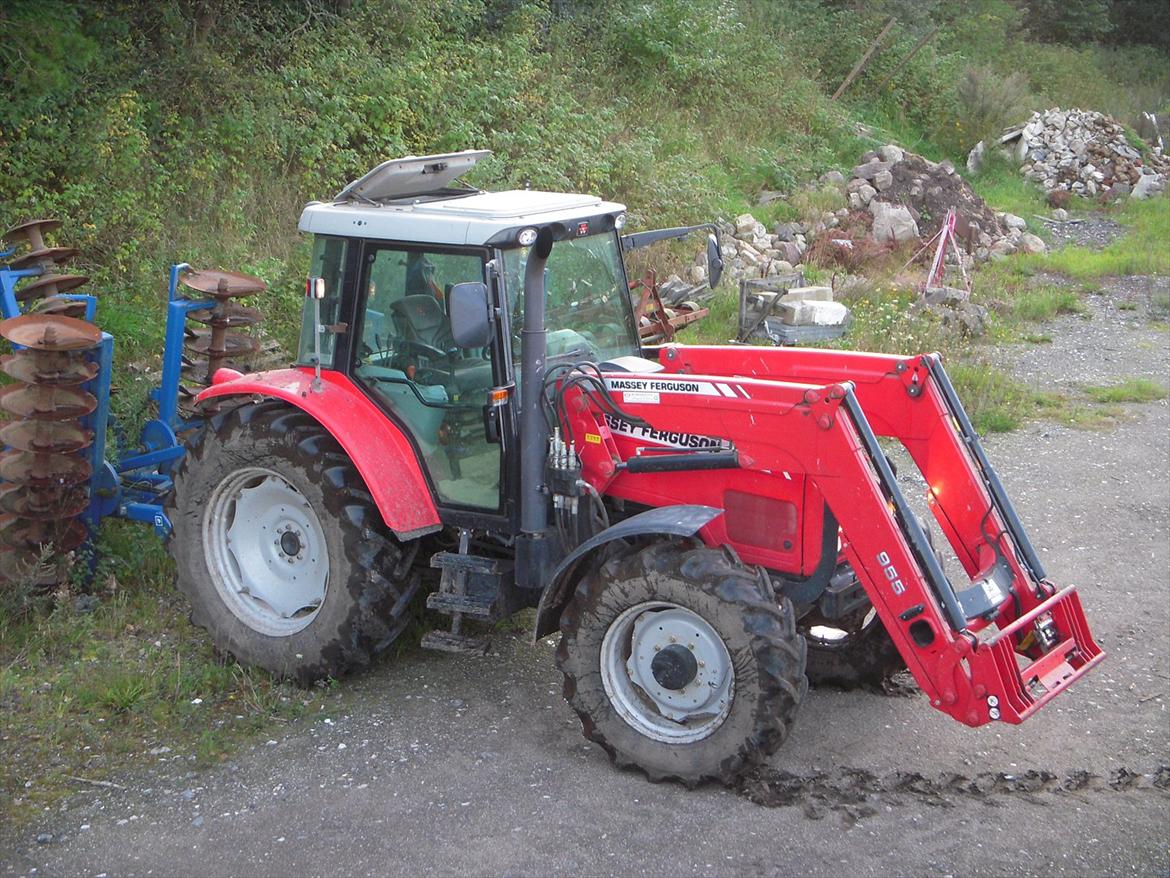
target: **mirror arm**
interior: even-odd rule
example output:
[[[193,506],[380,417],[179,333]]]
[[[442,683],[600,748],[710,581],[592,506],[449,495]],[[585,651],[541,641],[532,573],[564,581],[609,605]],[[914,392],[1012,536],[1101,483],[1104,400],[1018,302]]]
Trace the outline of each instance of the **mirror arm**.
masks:
[[[625,235],[621,237],[622,251],[627,252],[664,240],[680,238],[697,231],[707,231],[718,236],[718,229],[714,223],[706,223],[699,225],[659,229]]]

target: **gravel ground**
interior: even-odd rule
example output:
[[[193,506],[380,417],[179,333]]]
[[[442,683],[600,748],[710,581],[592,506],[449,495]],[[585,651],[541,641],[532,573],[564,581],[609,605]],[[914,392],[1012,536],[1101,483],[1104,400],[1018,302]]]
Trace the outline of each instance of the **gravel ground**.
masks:
[[[1099,249],[1123,233],[1124,227],[1117,222],[1095,214],[1091,214],[1081,217],[1072,218],[1063,222],[1045,222],[1045,227],[1051,232],[1054,244],[1058,246],[1080,246]]]
[[[954,875],[1166,875],[1170,864],[1170,452],[1170,409],[1163,402],[1127,407],[1128,418],[1105,433],[1037,423],[987,443],[1055,582],[1078,584],[1093,629],[1109,656],[1099,669],[1021,726],[964,727],[931,709],[920,693],[814,691],[770,769],[739,793],[712,787],[691,791],[613,769],[601,751],[586,742],[560,693],[550,640],[529,647],[520,634],[501,636],[488,659],[419,654],[385,664],[346,684],[345,709],[302,722],[217,769],[191,774],[184,758],[160,753],[114,787],[81,794],[26,833],[0,828],[0,874],[74,875],[665,874]],[[1143,282],[1124,278],[1093,299],[1091,319],[1065,318],[1048,327],[1053,344],[1004,349],[1003,361],[1039,385],[1100,384],[1138,375],[1170,381],[1169,336],[1119,304],[1143,293]]]

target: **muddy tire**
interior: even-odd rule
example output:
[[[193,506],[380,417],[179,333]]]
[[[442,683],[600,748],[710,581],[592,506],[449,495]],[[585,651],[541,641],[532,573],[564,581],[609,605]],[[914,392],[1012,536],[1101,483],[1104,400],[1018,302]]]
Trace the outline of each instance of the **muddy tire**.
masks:
[[[811,685],[845,689],[862,688],[883,688],[892,676],[907,669],[907,664],[869,602],[843,620],[824,620],[816,612],[801,619],[799,626],[808,643],[807,677]],[[928,522],[920,516],[919,522],[940,565],[944,567],[944,559],[935,547],[933,531]]]
[[[312,417],[276,401],[238,407],[210,419],[192,444],[177,471],[166,509],[174,528],[167,545],[177,564],[177,586],[190,600],[192,622],[208,631],[217,647],[242,662],[306,684],[366,665],[401,634],[420,581],[412,569],[417,543],[401,544],[388,532],[360,476],[338,444]]]
[[[801,620],[800,628],[808,644],[807,677],[813,687],[829,686],[844,689],[863,688],[879,688],[895,674],[906,669],[904,660],[872,607],[865,607],[845,620],[824,620],[806,617]]]
[[[564,696],[581,719],[585,736],[600,745],[619,766],[641,769],[652,781],[675,780],[691,786],[710,779],[728,784],[780,747],[806,691],[804,640],[796,631],[789,601],[778,602],[768,583],[718,550],[661,542],[609,560],[583,578],[561,617],[557,663],[564,676]]]

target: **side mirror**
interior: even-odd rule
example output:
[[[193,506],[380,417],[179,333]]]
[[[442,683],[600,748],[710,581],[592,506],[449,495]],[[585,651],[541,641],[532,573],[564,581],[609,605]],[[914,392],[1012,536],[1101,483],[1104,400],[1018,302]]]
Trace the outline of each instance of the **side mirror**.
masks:
[[[714,234],[709,234],[707,241],[707,262],[708,284],[713,290],[719,283],[724,267],[721,249],[718,239]]]
[[[491,342],[491,329],[490,312],[487,287],[483,282],[465,282],[453,285],[448,296],[448,307],[452,336],[456,344],[461,348],[468,349],[484,347]]]

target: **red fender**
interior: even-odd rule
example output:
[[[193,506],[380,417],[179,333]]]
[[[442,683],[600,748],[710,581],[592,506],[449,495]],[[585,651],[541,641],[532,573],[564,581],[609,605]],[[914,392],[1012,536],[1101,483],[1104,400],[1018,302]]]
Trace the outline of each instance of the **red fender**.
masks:
[[[409,539],[438,529],[442,525],[428,484],[420,468],[415,450],[401,430],[345,376],[337,372],[322,371],[320,390],[312,390],[314,376],[311,369],[278,370],[241,375],[226,369],[216,373],[213,385],[198,394],[197,401],[230,396],[255,395],[282,400],[300,409],[318,421],[341,445],[360,473],[387,525],[399,539]]]

